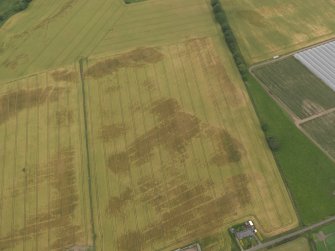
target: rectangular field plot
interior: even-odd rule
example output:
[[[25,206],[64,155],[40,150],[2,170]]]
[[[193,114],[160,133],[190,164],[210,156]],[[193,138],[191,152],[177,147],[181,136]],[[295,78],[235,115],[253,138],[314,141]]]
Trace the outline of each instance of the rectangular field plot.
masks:
[[[335,93],[317,77],[296,59],[292,56],[284,59],[260,66],[252,70],[258,79],[262,81],[271,95],[278,99],[299,118],[302,119],[319,113],[329,109],[335,107]]]
[[[335,14],[334,10],[335,4],[333,0],[320,0],[316,6],[315,0],[280,0],[270,1],[248,0],[221,0],[237,40],[240,46],[243,55],[248,63],[251,64],[271,58],[276,55],[283,55],[334,37],[335,33]]]
[[[87,245],[92,243],[91,235],[87,194],[87,176],[84,163],[86,159],[83,149],[81,104],[82,103],[77,75],[74,70],[62,70],[53,72],[43,73],[5,84],[1,84],[0,93],[0,188],[0,250],[9,251],[24,250],[28,251],[63,250],[75,245]]]
[[[247,218],[255,219],[262,232],[268,236],[280,233],[297,225],[297,220],[289,198],[271,153],[268,149],[251,103],[226,48],[224,50],[219,39],[199,38],[168,46],[139,48],[109,57],[89,59],[84,67],[86,100],[93,186],[93,192],[96,196],[95,205],[97,240],[97,248],[107,247],[111,250],[173,250],[215,233],[226,233],[227,227],[235,221]],[[230,250],[229,242],[223,242],[221,247]]]
[[[331,89],[335,91],[335,41],[303,51],[298,53],[293,56],[302,63],[318,77],[324,81]]]
[[[335,124],[335,112],[333,112],[323,116],[309,121],[305,123],[301,124],[302,128],[327,152],[335,159],[335,132],[334,128]]]

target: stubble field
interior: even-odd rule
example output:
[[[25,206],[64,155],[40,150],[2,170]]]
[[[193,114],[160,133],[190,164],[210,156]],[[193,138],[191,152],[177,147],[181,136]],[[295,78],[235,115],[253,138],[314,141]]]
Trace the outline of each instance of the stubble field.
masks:
[[[334,0],[320,0],[316,5],[314,0],[307,1],[303,0],[289,1],[291,0],[276,0],[272,1],[260,0],[244,0],[240,1],[228,0],[221,0],[238,41],[244,57],[249,64],[255,63],[272,57],[276,55],[280,55],[297,50],[302,48],[335,37],[335,15],[333,10],[335,6]]]

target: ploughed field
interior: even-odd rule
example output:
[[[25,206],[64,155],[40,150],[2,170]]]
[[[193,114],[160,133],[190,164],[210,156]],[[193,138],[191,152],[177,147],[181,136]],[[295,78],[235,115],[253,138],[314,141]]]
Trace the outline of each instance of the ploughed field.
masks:
[[[226,230],[231,225],[250,218],[254,219],[259,230],[266,236],[272,236],[297,226],[297,219],[287,192],[265,140],[255,113],[229,53],[213,20],[208,3],[201,0],[147,1],[125,5],[121,1],[45,0],[34,0],[26,11],[11,18],[0,30],[0,136],[3,140],[0,150],[1,171],[0,182],[0,250],[63,250],[76,246],[87,247],[96,243],[96,250],[170,250],[198,240],[212,239],[209,250],[231,250],[230,239]]]
[[[335,5],[334,1],[330,0],[319,0],[316,5],[314,0],[276,0],[272,1],[246,0],[237,1],[233,0],[221,0],[229,19],[231,25],[240,47],[243,55],[248,63],[252,64],[272,57],[276,55],[281,55],[335,37],[335,15],[334,11]]]

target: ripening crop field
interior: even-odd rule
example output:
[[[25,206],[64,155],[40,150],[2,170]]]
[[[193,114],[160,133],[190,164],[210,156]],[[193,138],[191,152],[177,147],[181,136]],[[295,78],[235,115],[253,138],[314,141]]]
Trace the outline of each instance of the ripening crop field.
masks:
[[[88,59],[84,65],[85,87],[89,130],[88,128],[94,194],[96,195],[95,210],[96,230],[98,234],[97,247],[109,247],[115,250],[172,250],[213,234],[224,233],[231,224],[242,219],[253,218],[261,232],[268,236],[280,233],[297,225],[297,218],[271,153],[267,146],[258,121],[245,89],[234,68],[232,60],[218,38],[200,38],[162,47],[149,47],[130,50],[117,55]],[[230,250],[229,239],[213,249]]]
[[[2,83],[0,87],[0,135],[3,139],[0,153],[2,164],[0,179],[0,249],[5,251],[28,250],[65,250],[70,247],[96,245],[96,250],[171,250],[195,241],[212,240],[207,250],[230,250],[231,246],[227,229],[230,225],[252,218],[263,235],[272,236],[296,227],[298,223],[295,212],[246,91],[212,16],[209,3],[202,0],[145,1],[126,5],[120,0],[98,0],[94,1],[74,0],[33,0],[27,10],[11,18],[0,30],[0,74]]]
[[[235,35],[237,39],[243,55],[248,63],[252,64],[270,58],[276,55],[280,55],[297,50],[310,45],[335,37],[335,3],[333,0],[319,0],[316,5],[314,0],[274,0],[270,1],[264,0],[243,0],[239,1],[231,0],[221,0],[227,14]]]
[[[2,83],[0,89],[0,161],[0,250],[27,250],[31,251],[52,250],[63,250],[74,245],[87,245],[92,243],[89,214],[87,175],[85,165],[86,157],[83,144],[83,131],[81,97],[78,79],[75,74],[70,78],[62,79],[58,76],[63,70],[59,71],[36,74],[8,83]]]

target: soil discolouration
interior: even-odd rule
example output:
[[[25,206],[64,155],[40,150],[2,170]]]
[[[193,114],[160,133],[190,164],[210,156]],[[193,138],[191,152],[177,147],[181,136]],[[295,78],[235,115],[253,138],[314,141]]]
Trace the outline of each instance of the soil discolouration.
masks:
[[[75,212],[79,199],[76,189],[76,170],[74,162],[75,152],[70,148],[68,149],[61,149],[60,152],[56,153],[53,158],[43,169],[45,178],[42,182],[47,182],[49,179],[53,191],[50,204],[50,214],[45,209],[36,215],[28,217],[26,226],[15,230],[7,236],[0,237],[0,249],[11,248],[25,240],[27,241],[37,235],[42,234],[50,229],[50,230],[55,231],[56,237],[51,244],[51,250],[63,250],[76,244],[76,242],[81,240],[83,236],[79,226],[73,223]]]
[[[172,99],[163,99],[153,103],[151,110],[153,114],[157,115],[159,120],[158,125],[143,135],[138,137],[130,146],[128,151],[132,161],[140,165],[148,161],[152,155],[154,148],[160,145],[170,152],[172,155],[179,154],[180,156],[184,156],[186,151],[186,147],[191,141],[195,137],[201,132],[201,124],[199,119],[195,116],[189,113],[182,111],[179,106],[177,101]]]
[[[53,72],[51,75],[55,81],[60,82],[62,81],[67,82],[74,82],[76,81],[78,77],[76,72],[67,70],[60,70]]]
[[[159,62],[163,59],[164,55],[155,48],[139,48],[120,55],[114,58],[108,59],[98,62],[91,66],[87,70],[87,75],[92,77],[96,79],[104,77],[105,75],[109,75],[114,73],[122,68],[135,67],[141,67],[147,64],[151,64]]]
[[[109,216],[114,216],[117,214],[118,214],[122,213],[122,209],[127,205],[129,201],[133,198],[133,194],[131,189],[130,188],[126,188],[121,194],[120,192],[120,196],[114,196],[110,198],[107,209],[106,210]]]
[[[125,125],[121,123],[119,124],[113,124],[101,127],[101,134],[100,136],[102,140],[106,142],[116,139],[125,135],[127,131],[127,129]]]
[[[222,166],[228,163],[232,163],[240,161],[245,151],[242,144],[236,139],[231,136],[226,130],[219,128],[209,128],[207,131],[207,135],[211,137],[214,142],[216,142],[216,152],[211,158],[211,162],[218,166]]]
[[[113,173],[118,174],[127,174],[129,170],[130,166],[130,162],[129,157],[127,152],[119,152],[121,153],[116,153],[109,156],[107,165],[110,171],[111,170]]]
[[[0,96],[0,124],[5,122],[12,117],[15,117],[17,113],[21,112],[23,110],[35,107],[44,103],[48,101],[53,102],[57,101],[66,89],[61,87],[46,87],[48,88],[26,89],[22,89],[15,91],[10,91],[5,94]]]

